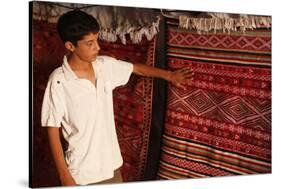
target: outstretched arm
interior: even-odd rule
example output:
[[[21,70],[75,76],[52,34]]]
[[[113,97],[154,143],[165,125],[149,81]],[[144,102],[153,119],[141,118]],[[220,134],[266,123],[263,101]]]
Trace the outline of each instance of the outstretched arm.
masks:
[[[174,71],[170,71],[157,68],[143,64],[133,64],[133,73],[137,74],[138,75],[149,77],[155,77],[160,78],[166,80],[170,82],[176,86],[182,89],[186,89],[184,85],[187,81],[192,79],[194,74],[193,75],[193,71],[189,68],[185,68]]]
[[[49,127],[48,130],[48,136],[51,150],[56,167],[61,181],[61,184],[64,186],[72,186],[76,185],[76,184],[70,173],[68,169],[65,161],[61,143],[60,138],[59,132],[59,128],[55,127]]]

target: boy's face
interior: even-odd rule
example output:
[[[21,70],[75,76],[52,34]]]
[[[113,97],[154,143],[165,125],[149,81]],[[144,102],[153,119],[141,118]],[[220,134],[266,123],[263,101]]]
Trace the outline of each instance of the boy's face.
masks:
[[[100,47],[98,43],[98,33],[90,33],[86,35],[83,38],[77,42],[77,46],[75,48],[73,52],[74,53],[82,60],[90,63],[91,62],[95,61],[100,49]]]

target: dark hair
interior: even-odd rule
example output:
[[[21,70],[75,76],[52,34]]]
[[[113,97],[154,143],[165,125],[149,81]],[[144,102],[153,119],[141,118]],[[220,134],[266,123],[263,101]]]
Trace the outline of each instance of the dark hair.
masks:
[[[96,19],[92,16],[82,11],[78,10],[74,10],[66,13],[62,15],[59,19],[57,23],[57,30],[59,34],[60,37],[64,43],[68,41],[72,42],[75,46],[77,45],[77,41],[82,39],[83,37],[84,36],[90,33],[98,33],[99,31],[99,25]]]

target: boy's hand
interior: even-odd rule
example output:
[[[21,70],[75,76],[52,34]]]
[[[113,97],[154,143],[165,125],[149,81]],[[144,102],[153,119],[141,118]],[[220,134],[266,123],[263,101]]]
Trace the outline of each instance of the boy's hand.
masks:
[[[176,86],[182,89],[186,90],[186,87],[183,85],[186,84],[188,80],[192,80],[194,75],[194,74],[191,68],[187,67],[185,68],[184,68],[171,72],[170,71],[170,76],[169,81]]]

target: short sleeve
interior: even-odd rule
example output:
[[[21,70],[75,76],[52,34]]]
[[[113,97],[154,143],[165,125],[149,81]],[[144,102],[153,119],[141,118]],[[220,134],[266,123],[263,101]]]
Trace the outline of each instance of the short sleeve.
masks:
[[[111,79],[113,88],[115,88],[119,86],[125,85],[128,81],[132,72],[133,72],[133,64],[128,62],[123,61],[115,59],[111,59],[114,61],[111,61],[111,66],[112,70],[111,74],[112,78]]]
[[[49,79],[45,92],[42,105],[41,118],[41,123],[42,127],[61,127],[61,124],[64,113],[63,99],[62,98],[60,82],[50,81]]]

